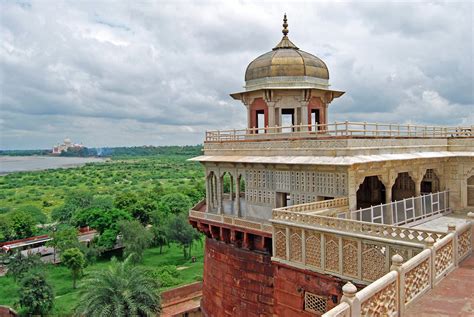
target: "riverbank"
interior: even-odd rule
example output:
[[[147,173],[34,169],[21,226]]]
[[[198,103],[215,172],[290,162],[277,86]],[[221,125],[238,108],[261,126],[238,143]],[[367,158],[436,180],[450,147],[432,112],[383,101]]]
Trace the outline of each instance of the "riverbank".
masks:
[[[70,168],[84,165],[88,163],[104,162],[108,159],[103,158],[89,157],[65,157],[43,156],[0,156],[0,175],[4,175],[15,172],[35,171],[60,168]]]

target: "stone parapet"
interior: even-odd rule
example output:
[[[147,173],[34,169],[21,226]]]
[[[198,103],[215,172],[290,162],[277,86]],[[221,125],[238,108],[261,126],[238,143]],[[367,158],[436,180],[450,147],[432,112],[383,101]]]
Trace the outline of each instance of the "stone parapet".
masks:
[[[386,154],[397,154],[431,152],[474,152],[474,142],[473,138],[461,138],[457,139],[439,138],[396,138],[338,137],[323,137],[315,139],[306,139],[250,140],[235,142],[204,142],[204,154],[212,156],[287,156],[290,150],[292,156],[329,156],[333,157],[340,156],[373,155]]]

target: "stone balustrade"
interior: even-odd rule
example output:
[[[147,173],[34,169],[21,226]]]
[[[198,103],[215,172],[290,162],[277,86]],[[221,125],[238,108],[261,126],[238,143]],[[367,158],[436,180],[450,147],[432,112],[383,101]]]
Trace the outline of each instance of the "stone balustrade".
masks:
[[[424,243],[424,240],[429,237],[436,241],[444,237],[446,233],[428,230],[417,229],[406,227],[364,222],[354,220],[310,214],[286,211],[275,209],[274,208],[271,221],[274,224],[282,224],[286,226],[290,226],[307,225],[313,227],[319,227],[346,233],[347,234],[381,238],[394,241],[401,241],[417,243]]]
[[[215,214],[207,212],[199,211],[193,209],[189,211],[189,216],[192,218],[207,220],[212,221],[218,223],[230,225],[238,227],[245,229],[249,229],[261,231],[268,233],[272,233],[272,228],[271,224],[263,222],[259,222],[237,217],[220,214]]]
[[[390,270],[390,257],[395,254],[403,254],[406,258],[410,258],[423,251],[424,245],[421,241],[413,242],[382,238],[361,233],[355,234],[349,231],[336,230],[328,228],[305,225],[276,222],[272,220],[273,226],[273,255],[272,260],[288,265],[310,270],[320,273],[338,276],[362,284],[367,284],[378,279]]]
[[[403,124],[370,123],[364,122],[350,122],[346,121],[323,124],[309,125],[277,126],[273,127],[255,128],[225,130],[207,131],[205,141],[208,142],[218,142],[286,138],[296,138],[309,137],[314,138],[341,137],[392,137],[415,138],[440,138],[463,137],[474,137],[474,126],[458,127],[426,126]]]
[[[273,210],[292,212],[309,213],[314,213],[319,211],[323,211],[323,214],[329,213],[332,214],[336,211],[334,210],[330,211],[327,209],[344,209],[348,210],[349,206],[349,197],[343,197],[327,200],[314,202],[302,204],[279,208]]]
[[[453,270],[464,259],[472,253],[471,235],[472,225],[469,221],[457,228],[448,225],[448,233],[442,238],[435,242],[430,236],[425,241],[425,249],[404,263],[401,255],[397,254],[392,257],[391,271],[358,292],[355,286],[350,282],[343,286],[343,296],[340,304],[322,316],[327,317],[378,316],[403,316],[408,308],[431,289],[437,286],[441,280]]]

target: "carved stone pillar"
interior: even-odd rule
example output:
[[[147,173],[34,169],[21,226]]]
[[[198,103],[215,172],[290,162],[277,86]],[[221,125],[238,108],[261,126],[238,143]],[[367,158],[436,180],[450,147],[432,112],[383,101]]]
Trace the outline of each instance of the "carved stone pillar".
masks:
[[[276,123],[275,118],[275,102],[271,102],[267,101],[268,111],[268,126],[271,127],[275,127]],[[271,132],[275,132],[272,130],[268,131]]]
[[[398,174],[393,171],[389,171],[389,173],[385,175],[381,175],[379,178],[385,187],[385,202],[386,204],[390,204],[392,201],[392,195],[393,187],[397,178]],[[386,224],[393,224],[394,220],[391,206],[392,205],[388,205],[385,212],[384,216]]]
[[[217,196],[217,176],[214,174],[212,178],[212,189],[213,205],[213,209],[216,209],[217,207],[217,201],[218,203]]]
[[[234,200],[233,189],[233,177],[234,176],[230,175],[229,193],[229,197],[232,202]]]
[[[415,184],[415,197],[417,197],[421,196],[421,185],[423,178],[423,176],[413,179],[413,180]],[[421,198],[416,198],[415,201],[415,216],[418,217],[422,216],[423,213],[422,209]]]
[[[301,103],[301,124],[305,127],[302,127],[301,131],[308,131],[308,126],[307,128],[308,122],[308,106],[307,101],[305,101]]]
[[[206,212],[210,212],[212,208],[211,205],[211,194],[210,183],[210,179],[209,174],[206,178]]]
[[[385,185],[384,185],[386,190],[385,193],[385,198],[386,204],[390,204],[392,201],[392,190],[394,183],[395,182],[390,182],[389,184]],[[393,216],[391,205],[387,205],[387,208],[385,216],[386,220],[388,224],[393,224],[394,221]]]
[[[241,175],[239,175],[235,177],[236,184],[235,182],[235,190],[236,198],[234,204],[235,216],[239,217],[241,216],[240,203],[240,183]]]
[[[222,214],[224,210],[223,202],[223,177],[221,176],[220,175],[217,179],[217,200],[218,198],[217,207],[217,212],[218,214]]]
[[[252,113],[250,105],[247,105],[247,126],[249,129],[254,127],[251,127],[252,117],[251,119]]]

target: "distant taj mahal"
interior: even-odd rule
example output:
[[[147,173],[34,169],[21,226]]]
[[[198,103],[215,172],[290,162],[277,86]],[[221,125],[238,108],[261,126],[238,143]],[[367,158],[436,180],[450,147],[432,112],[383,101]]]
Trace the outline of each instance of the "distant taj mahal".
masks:
[[[63,144],[59,144],[53,147],[52,152],[53,155],[59,155],[64,152],[67,152],[72,149],[75,150],[79,150],[85,147],[82,143],[78,144],[77,143],[73,143],[71,139],[67,138],[65,138]]]

